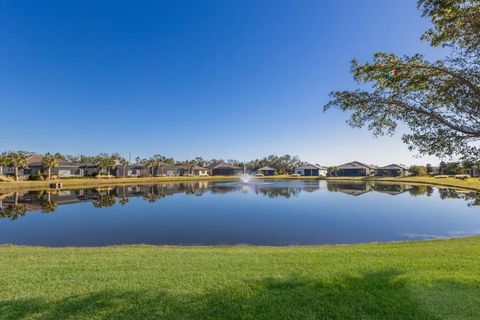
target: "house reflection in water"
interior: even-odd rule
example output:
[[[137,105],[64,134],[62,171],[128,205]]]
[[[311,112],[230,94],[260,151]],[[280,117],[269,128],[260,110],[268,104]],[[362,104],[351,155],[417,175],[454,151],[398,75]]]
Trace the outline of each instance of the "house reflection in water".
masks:
[[[270,184],[250,186],[246,188],[243,184],[235,183],[218,183],[206,181],[197,181],[195,182],[167,183],[161,184],[145,185],[104,186],[95,188],[72,190],[51,190],[16,192],[0,194],[0,216],[7,217],[22,215],[29,211],[37,211],[47,213],[53,212],[58,206],[77,203],[90,202],[94,207],[99,208],[111,207],[117,203],[121,205],[126,205],[130,198],[142,198],[150,203],[177,194],[201,196],[206,193],[221,194],[238,191],[249,192],[270,197],[283,197],[288,198],[297,195],[302,192],[313,192],[321,188],[325,181],[315,181],[302,183],[294,187],[284,186],[274,187]]]
[[[4,217],[13,220],[31,211],[47,213],[55,212],[58,206],[86,202],[91,203],[96,208],[113,207],[116,203],[122,206],[127,204],[130,198],[141,198],[152,203],[176,194],[182,194],[190,196],[201,196],[207,193],[220,195],[232,192],[241,192],[273,198],[281,197],[286,198],[298,197],[302,193],[312,193],[321,190],[327,190],[331,192],[340,192],[348,195],[359,196],[372,192],[377,192],[392,195],[398,195],[408,192],[409,196],[430,195],[435,191],[432,186],[418,185],[383,183],[368,181],[336,181],[312,180],[300,181],[277,181],[273,182],[261,181],[247,185],[235,182],[222,182],[200,181],[146,185],[111,186],[85,189],[69,190],[52,190],[13,192],[0,194],[0,218]],[[441,199],[458,198],[470,201],[470,205],[480,205],[480,195],[474,192],[443,188],[439,188],[438,191]]]
[[[359,196],[373,191],[395,196],[408,192],[411,196],[422,195],[430,196],[433,191],[433,187],[424,185],[397,184],[385,182],[361,181],[328,181],[328,190],[334,192],[340,192],[354,196]]]
[[[378,183],[373,185],[373,189],[374,191],[383,193],[395,196],[411,190],[415,188],[410,185],[406,184],[378,184]]]
[[[359,196],[369,192],[373,190],[373,182],[357,181],[329,181],[327,185],[328,190],[332,192],[341,192],[350,195],[355,196]]]

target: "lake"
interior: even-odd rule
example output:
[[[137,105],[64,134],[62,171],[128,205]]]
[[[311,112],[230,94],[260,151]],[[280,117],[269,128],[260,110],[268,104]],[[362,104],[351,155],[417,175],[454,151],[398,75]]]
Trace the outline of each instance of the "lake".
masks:
[[[0,244],[33,245],[57,247],[72,246],[96,246],[132,244],[179,245],[305,245],[380,242],[442,238],[466,236],[480,233],[480,197],[476,192],[426,186],[370,182],[294,180],[284,181],[269,181],[255,180],[247,185],[237,182],[211,182],[207,181],[107,187],[76,190],[53,190],[22,192],[0,193]]]

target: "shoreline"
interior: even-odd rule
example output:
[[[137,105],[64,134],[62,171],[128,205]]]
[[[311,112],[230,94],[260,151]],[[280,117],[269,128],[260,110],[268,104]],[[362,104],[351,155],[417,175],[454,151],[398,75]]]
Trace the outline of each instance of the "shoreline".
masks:
[[[446,178],[424,177],[355,177],[329,177],[325,180],[332,181],[347,181],[370,182],[399,183],[417,185],[427,185],[432,186],[454,188],[475,191],[480,191],[480,178],[477,177],[473,178],[469,178],[465,180],[458,179],[451,177]]]
[[[473,238],[480,240],[480,233],[468,234],[470,235],[419,239],[384,241],[361,242],[355,243],[312,244],[273,245],[251,244],[216,244],[212,245],[192,244],[150,244],[144,243],[122,244],[99,245],[89,246],[56,246],[34,245],[15,244],[11,243],[0,244],[0,249],[11,248],[30,248],[52,250],[74,250],[89,249],[94,250],[109,249],[126,249],[143,248],[174,249],[178,248],[193,249],[212,249],[216,248],[229,249],[244,249],[255,248],[274,249],[317,248],[354,247],[358,247],[374,245],[391,245],[414,244],[420,244],[424,242],[436,242],[457,240]]]
[[[192,176],[176,176],[174,177],[157,177],[135,178],[123,178],[101,179],[90,178],[76,179],[62,179],[47,181],[26,181],[0,182],[0,191],[8,191],[41,190],[49,189],[50,183],[62,183],[62,188],[68,189],[85,188],[90,188],[106,186],[136,185],[162,183],[188,182],[207,181],[239,181],[239,176],[208,176],[204,177]],[[299,177],[294,176],[279,175],[277,176],[271,176],[257,177],[258,179],[267,180],[317,180],[336,181],[369,182],[402,183],[420,185],[426,185],[455,188],[470,190],[475,191],[480,191],[480,178],[469,178],[464,180],[453,178],[417,177],[334,177],[301,176]]]

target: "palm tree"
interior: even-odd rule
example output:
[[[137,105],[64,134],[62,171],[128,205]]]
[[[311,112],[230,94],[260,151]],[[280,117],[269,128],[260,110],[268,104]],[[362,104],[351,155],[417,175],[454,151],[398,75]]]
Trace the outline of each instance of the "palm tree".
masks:
[[[101,154],[97,156],[96,156],[94,160],[94,164],[98,166],[100,169],[104,169],[107,175],[110,175],[110,170],[115,167],[116,161],[114,156],[110,156],[107,154]]]
[[[23,169],[28,167],[27,158],[26,154],[25,154],[21,152],[10,152],[7,156],[8,160],[7,161],[8,165],[15,168],[15,176],[17,182],[19,178],[19,169]]]
[[[126,169],[129,164],[128,160],[124,159],[126,158],[121,158],[117,160],[119,161],[119,163],[123,168],[123,178],[126,178],[126,170],[128,169]]]
[[[163,169],[165,162],[166,159],[168,159],[164,156],[156,154],[152,158],[154,166],[158,167],[159,166],[161,165],[162,169],[161,170],[161,174],[163,174]],[[157,174],[158,176],[158,171]]]
[[[108,175],[111,175],[112,171],[116,167],[118,159],[114,156],[113,155],[109,157],[108,157],[106,161],[106,163],[108,171]]]
[[[48,180],[51,180],[51,169],[57,167],[58,167],[59,164],[57,159],[59,159],[57,157],[49,153],[46,153],[42,159],[42,167],[48,170]]]
[[[154,159],[147,159],[145,163],[146,167],[151,169],[151,177],[153,177],[154,173],[155,163],[156,165],[156,160]]]
[[[3,175],[3,167],[8,165],[8,153],[6,152],[4,152],[0,154],[0,175]]]

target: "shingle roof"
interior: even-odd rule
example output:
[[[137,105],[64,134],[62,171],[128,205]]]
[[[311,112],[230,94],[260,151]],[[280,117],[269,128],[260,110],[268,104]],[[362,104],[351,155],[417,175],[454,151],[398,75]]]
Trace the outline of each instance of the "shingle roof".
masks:
[[[391,164],[383,167],[377,168],[380,169],[386,169],[384,170],[393,169],[399,169],[408,170],[408,169],[405,165],[399,164]]]
[[[222,163],[217,164],[213,169],[241,169],[241,168],[232,164],[222,162]]]
[[[126,168],[131,169],[142,169],[146,167],[142,164],[128,164],[126,167]],[[123,168],[123,165],[117,165],[116,168]]]
[[[80,163],[75,163],[64,160],[59,160],[58,162],[58,166],[56,167],[78,167],[83,166],[90,165],[92,164]],[[42,167],[43,165],[41,161],[35,161],[37,162],[32,162],[27,165],[30,167]]]
[[[327,168],[322,166],[311,164],[307,163],[307,164],[301,166],[296,168],[296,169],[300,170],[313,169],[326,170]]]
[[[158,164],[158,169],[161,170],[178,170],[187,169],[187,167],[186,166],[178,165],[174,165],[160,164],[159,166]]]
[[[260,171],[275,171],[276,169],[266,166],[264,167],[263,167],[257,170]]]
[[[339,169],[360,169],[364,168],[373,169],[372,167],[368,165],[357,161],[353,161],[353,162],[346,163],[339,166]]]
[[[43,158],[43,155],[37,154],[32,154],[27,157],[27,164],[30,165],[35,164],[33,163],[41,162]]]

